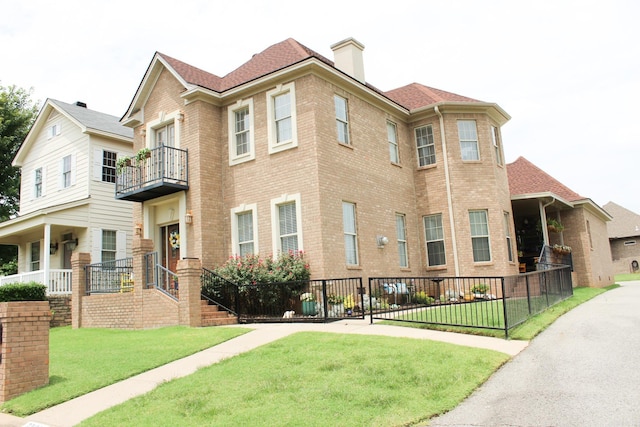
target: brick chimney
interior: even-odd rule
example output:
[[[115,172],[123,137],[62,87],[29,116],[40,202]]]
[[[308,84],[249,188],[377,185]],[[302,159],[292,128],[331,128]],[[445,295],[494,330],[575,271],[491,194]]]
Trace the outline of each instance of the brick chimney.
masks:
[[[363,56],[364,45],[352,38],[349,38],[332,45],[330,46],[334,53],[334,61],[335,67],[365,84]]]

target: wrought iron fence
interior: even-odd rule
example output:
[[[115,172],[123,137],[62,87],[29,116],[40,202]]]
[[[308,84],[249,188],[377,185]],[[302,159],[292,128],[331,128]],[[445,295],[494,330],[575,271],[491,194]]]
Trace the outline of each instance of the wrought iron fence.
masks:
[[[133,290],[133,258],[125,258],[112,261],[90,264],[85,266],[86,280],[86,291],[87,295],[98,293],[108,293],[129,292]]]
[[[570,248],[566,246],[562,246],[554,245],[555,246],[544,245],[541,251],[540,256],[538,259],[537,268],[538,270],[558,267],[564,265],[568,265],[573,272],[573,263],[572,254]]]
[[[237,315],[240,323],[288,321],[328,321],[353,317],[365,318],[362,297],[364,291],[361,278],[352,278],[266,283],[235,284],[219,276],[209,269],[203,269],[202,282],[202,293],[207,299]]]
[[[178,275],[158,263],[158,252],[151,252],[144,255],[144,262],[143,266],[144,274],[144,282],[146,288],[155,288],[164,292],[176,300],[179,299],[179,282]]]
[[[504,277],[396,277],[370,278],[368,294],[363,295],[364,308],[370,314],[371,322],[375,319],[486,329],[503,330],[508,338],[508,331],[539,312],[572,295],[570,266],[560,266],[530,273]]]

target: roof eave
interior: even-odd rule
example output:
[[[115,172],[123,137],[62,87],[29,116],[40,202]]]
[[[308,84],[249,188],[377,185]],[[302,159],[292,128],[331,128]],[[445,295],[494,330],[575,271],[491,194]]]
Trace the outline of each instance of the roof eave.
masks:
[[[573,203],[567,200],[552,192],[541,192],[537,193],[525,193],[521,194],[511,195],[511,201],[524,200],[548,199],[552,202],[558,202],[570,208],[574,207]]]
[[[508,122],[512,118],[509,114],[497,104],[479,101],[438,101],[438,102],[414,109],[411,110],[411,115],[418,115],[424,113],[430,113],[437,107],[442,112],[454,113],[454,112],[472,109],[479,109],[486,112],[501,126]]]

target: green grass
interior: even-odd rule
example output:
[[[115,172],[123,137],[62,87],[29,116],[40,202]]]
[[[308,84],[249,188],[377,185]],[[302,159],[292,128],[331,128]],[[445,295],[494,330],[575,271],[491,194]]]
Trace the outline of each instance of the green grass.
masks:
[[[577,306],[594,297],[609,290],[619,287],[619,285],[613,285],[603,288],[594,288],[578,287],[573,289],[573,296],[552,306],[544,311],[532,317],[519,326],[515,327],[509,331],[509,338],[519,340],[531,340],[550,325],[559,317]],[[385,321],[380,323],[402,326],[446,331],[488,336],[504,338],[504,331],[478,328],[473,328],[437,325],[430,325],[415,323],[411,323],[392,321]]]
[[[209,425],[222,426],[373,426],[394,426],[416,424],[453,408],[509,359],[508,355],[490,350],[462,347],[450,344],[424,340],[378,336],[349,335],[312,332],[301,332],[200,370],[193,375],[163,384],[148,394],[135,398],[86,420],[81,426],[134,425],[138,427],[164,425],[195,426]]]
[[[615,275],[614,278],[616,282],[631,281],[640,281],[640,273],[631,273],[627,274],[623,274]]]
[[[19,416],[31,414],[156,367],[192,354],[248,332],[250,329],[232,328],[202,328],[172,327],[148,330],[122,330],[61,327],[50,329],[50,384],[19,396],[3,404],[1,410]]]

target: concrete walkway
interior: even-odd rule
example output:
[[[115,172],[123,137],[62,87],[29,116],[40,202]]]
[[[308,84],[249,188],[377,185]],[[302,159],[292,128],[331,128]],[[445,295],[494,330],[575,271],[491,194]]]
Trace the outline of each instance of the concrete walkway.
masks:
[[[502,339],[376,324],[371,325],[368,319],[352,319],[326,324],[293,323],[236,325],[228,327],[246,327],[255,330],[195,354],[159,367],[110,386],[105,387],[72,400],[31,415],[24,419],[5,414],[0,414],[0,427],[69,427],[75,425],[97,413],[137,396],[148,392],[164,382],[192,374],[198,369],[250,350],[300,331],[310,331],[375,335],[381,335],[432,340],[499,351],[514,356],[527,347],[528,341],[510,341]]]

